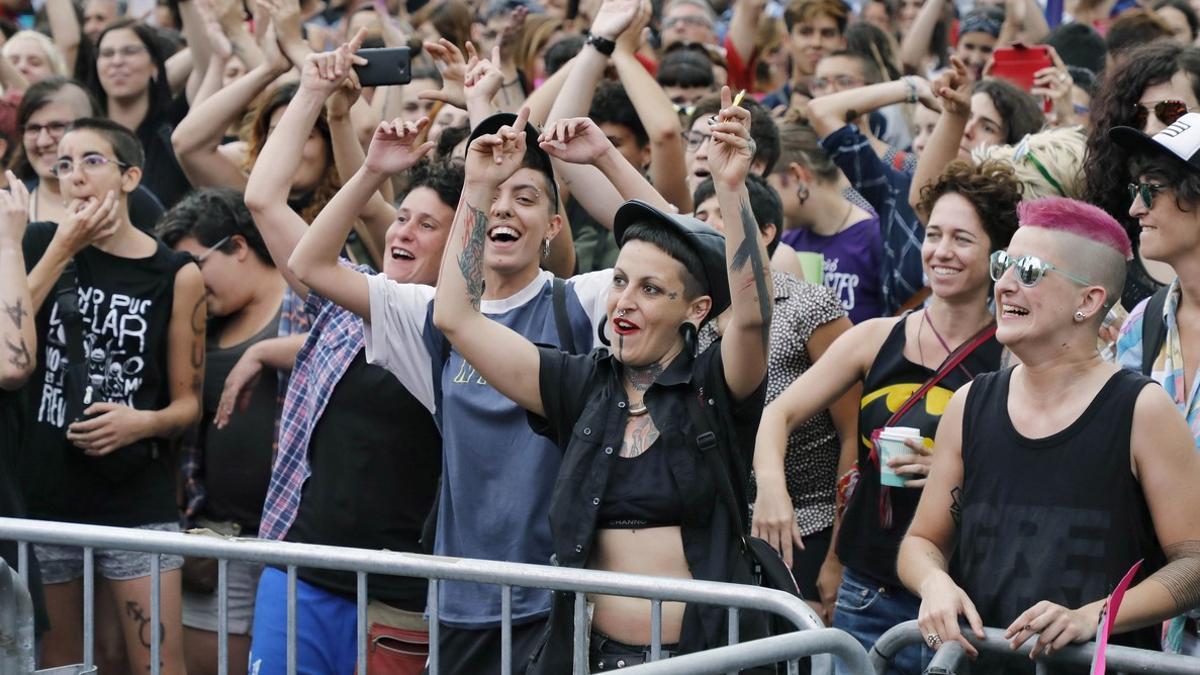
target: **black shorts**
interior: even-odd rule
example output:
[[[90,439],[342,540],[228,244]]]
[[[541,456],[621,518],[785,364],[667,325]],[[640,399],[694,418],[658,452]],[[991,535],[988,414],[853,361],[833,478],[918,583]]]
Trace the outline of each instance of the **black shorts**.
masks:
[[[816,586],[816,582],[820,569],[826,558],[831,543],[832,531],[832,526],[804,537],[803,542],[806,549],[793,548],[793,562],[792,571],[802,596],[806,600],[820,602],[820,596]]]
[[[439,675],[498,675],[501,671],[501,628],[478,629],[462,629],[439,624],[438,648],[439,652]],[[512,626],[512,674],[519,675],[525,673],[532,655],[545,637],[546,618]]]

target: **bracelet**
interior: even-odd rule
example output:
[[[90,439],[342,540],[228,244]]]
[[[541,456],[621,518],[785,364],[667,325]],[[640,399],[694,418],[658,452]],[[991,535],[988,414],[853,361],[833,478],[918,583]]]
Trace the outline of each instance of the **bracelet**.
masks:
[[[919,99],[917,91],[917,88],[912,76],[906,76],[902,78],[908,89],[908,96],[907,101],[909,104],[913,104],[917,103]]]
[[[616,45],[615,41],[590,33],[587,38],[585,44],[590,45],[603,55],[607,56],[611,56],[615,49]]]

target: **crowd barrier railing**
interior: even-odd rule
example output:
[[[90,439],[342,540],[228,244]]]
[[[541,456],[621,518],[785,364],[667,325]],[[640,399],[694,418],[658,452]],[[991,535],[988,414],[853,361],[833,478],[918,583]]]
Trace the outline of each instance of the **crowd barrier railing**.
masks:
[[[1107,670],[1112,673],[1144,673],[1158,675],[1197,675],[1200,671],[1200,658],[1184,656],[1109,644],[1106,653]],[[924,636],[915,620],[897,625],[880,637],[869,654],[871,665],[877,675],[884,675],[890,662],[901,649],[924,642]],[[1037,675],[1053,675],[1061,671],[1061,667],[1072,667],[1074,672],[1090,666],[1096,647],[1094,642],[1070,645],[1047,656],[1041,656],[1035,661]],[[985,627],[985,639],[980,640],[971,633],[967,634],[968,640],[982,653],[1027,660],[1035,641],[1029,640],[1017,650],[1013,650],[1002,629]],[[939,649],[925,673],[942,675],[966,675],[969,671],[969,660],[959,643],[946,643]]]
[[[866,668],[865,649],[856,654],[836,631],[825,631],[819,618],[805,602],[786,593],[752,586],[613,573],[600,571],[349,548],[7,518],[0,518],[0,540],[18,541],[18,565],[24,575],[32,544],[56,544],[82,547],[84,563],[83,635],[84,671],[94,666],[94,551],[100,549],[151,553],[151,675],[159,675],[161,554],[216,558],[218,562],[218,675],[227,675],[228,637],[228,560],[257,562],[287,569],[287,667],[289,675],[296,672],[296,574],[299,567],[340,570],[357,573],[357,662],[367,663],[367,574],[421,577],[429,580],[430,598],[435,598],[440,580],[467,581],[501,586],[502,605],[502,674],[510,675],[511,645],[511,589],[515,586],[577,593],[574,627],[574,675],[586,675],[586,594],[602,594],[645,598],[651,601],[652,653],[651,666],[661,668],[688,656],[658,661],[661,645],[661,611],[664,600],[726,607],[729,615],[729,646],[695,656],[723,658],[721,668],[731,671],[772,662],[761,660],[777,653],[788,657],[790,673],[798,673],[798,658],[811,655],[811,672],[816,675],[833,673],[833,655]],[[738,619],[740,610],[762,610],[786,619],[792,626],[813,634],[802,638],[786,635],[739,644]],[[429,605],[430,644],[437,645],[438,627],[436,602]],[[438,652],[431,648],[429,672],[438,675]],[[684,672],[669,668],[644,672]]]

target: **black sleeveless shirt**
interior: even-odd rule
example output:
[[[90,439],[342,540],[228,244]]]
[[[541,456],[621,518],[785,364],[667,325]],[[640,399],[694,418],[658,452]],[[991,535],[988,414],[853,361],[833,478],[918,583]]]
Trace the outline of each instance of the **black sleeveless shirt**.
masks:
[[[865,379],[860,407],[858,465],[860,472],[859,482],[847,505],[837,544],[837,556],[846,567],[888,586],[901,587],[896,571],[896,560],[900,543],[913,517],[922,491],[918,488],[890,488],[889,495],[892,512],[891,528],[883,528],[880,515],[881,488],[879,470],[869,456],[872,448],[870,437],[873,430],[884,426],[892,415],[936,372],[904,357],[906,318],[896,323],[881,348]],[[1001,346],[992,338],[982,344],[964,359],[962,366],[949,373],[893,426],[917,427],[926,439],[932,439],[947,403],[954,392],[970,380],[970,376],[994,370],[999,367]]]
[[[1013,426],[1007,410],[1012,369],[977,377],[965,401],[962,447],[964,477],[961,498],[961,520],[957,557],[959,584],[972,599],[986,625],[1004,628],[1035,603],[1046,600],[1074,609],[1108,595],[1136,560],[1145,559],[1134,585],[1161,567],[1164,561],[1143,492],[1130,467],[1130,443],[1134,406],[1141,389],[1154,381],[1123,368],[1110,378],[1084,412],[1062,431],[1040,439],[1025,438]],[[1113,636],[1112,643],[1159,650],[1158,627]]]

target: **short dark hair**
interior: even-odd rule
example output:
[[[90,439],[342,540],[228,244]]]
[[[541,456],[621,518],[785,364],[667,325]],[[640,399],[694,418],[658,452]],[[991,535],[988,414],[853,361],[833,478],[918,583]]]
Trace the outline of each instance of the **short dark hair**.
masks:
[[[112,147],[117,159],[129,167],[144,168],[145,158],[143,147],[137,137],[123,125],[104,118],[86,117],[74,120],[66,133],[77,131],[91,131],[103,137]]]
[[[903,74],[897,58],[895,38],[874,24],[864,21],[857,21],[849,26],[844,35],[847,45],[847,50],[861,54],[872,62],[880,73],[880,80],[892,81],[900,78]]]
[[[1142,154],[1132,157],[1130,161],[1130,176],[1134,181],[1143,176],[1149,177],[1166,186],[1174,192],[1177,207],[1182,211],[1187,212],[1200,205],[1200,174],[1185,167],[1182,162],[1161,155],[1155,156]]]
[[[712,87],[715,83],[712,65],[712,61],[700,53],[690,50],[677,49],[665,54],[660,61],[656,78],[658,84],[664,87],[668,86],[683,87]]]
[[[647,132],[622,84],[615,82],[606,81],[599,84],[592,101],[591,107],[588,115],[597,126],[606,123],[614,124],[626,127],[634,136],[639,147],[645,147],[649,141]]]
[[[882,81],[882,73],[878,64],[869,55],[856,51],[847,49],[835,51],[829,54],[825,58],[839,57],[851,59],[855,61],[859,64],[863,77],[865,85],[875,84]]]
[[[1102,73],[1105,67],[1108,48],[1103,37],[1093,28],[1085,23],[1064,23],[1054,30],[1045,41],[1047,45],[1054,47],[1066,65],[1086,68],[1096,74]]]
[[[782,161],[778,167],[779,171],[785,171],[792,162],[802,165],[814,174],[819,181],[828,182],[836,180],[841,170],[828,156],[820,143],[820,137],[807,121],[797,121],[784,124],[780,129],[781,157]]]
[[[810,22],[818,16],[825,15],[833,19],[837,26],[839,34],[844,34],[849,21],[850,13],[848,5],[842,0],[795,0],[786,6],[784,14],[785,23],[790,33],[796,23]]]
[[[684,271],[683,278],[685,299],[690,301],[700,296],[710,294],[701,281],[692,270],[704,270],[701,259],[681,235],[661,225],[636,223],[625,230],[622,242],[622,246],[630,241],[639,240],[656,246],[669,256],[682,264]]]
[[[776,190],[769,185],[766,179],[756,174],[751,173],[746,176],[746,184],[752,212],[760,231],[765,234],[767,226],[775,225],[774,237],[767,244],[768,255],[772,257],[778,246],[783,229],[783,209],[781,200]],[[711,177],[703,179],[693,194],[693,204],[697,207],[715,195],[715,185]]]
[[[1011,145],[1018,143],[1025,135],[1039,131],[1045,124],[1045,117],[1041,107],[1031,95],[1008,81],[994,78],[987,78],[976,83],[972,93],[984,93],[990,98],[1006,127],[1004,143]]]
[[[471,130],[469,121],[465,121],[458,125],[444,128],[438,138],[435,154],[436,158],[449,160],[454,149],[457,145],[469,137]]]
[[[464,165],[460,162],[445,160],[432,160],[426,159],[417,164],[409,173],[409,192],[416,188],[423,187],[433,190],[438,196],[439,200],[452,209],[456,209],[459,203],[465,178]]]
[[[1115,59],[1119,53],[1150,43],[1160,38],[1171,37],[1172,33],[1169,25],[1154,12],[1142,9],[1133,9],[1125,12],[1110,24],[1105,38],[1108,51]]]
[[[97,38],[95,54],[99,58],[99,47],[110,32],[121,30],[131,30],[145,48],[159,75],[149,81],[149,109],[145,119],[155,119],[166,112],[171,100],[170,86],[167,77],[166,58],[162,43],[153,29],[132,19],[124,18],[116,21],[105,29]],[[94,79],[90,87],[102,110],[107,110],[107,95],[99,79],[98,71],[93,74]]]
[[[227,188],[204,188],[190,193],[165,213],[156,228],[156,233],[166,245],[173,247],[186,237],[194,237],[201,246],[212,247],[233,236],[241,236],[259,260],[270,266],[274,266],[274,261],[246,206],[242,192]],[[226,241],[216,249],[226,252],[233,248],[233,241]]]
[[[1189,28],[1191,39],[1194,41],[1200,31],[1200,18],[1190,4],[1184,0],[1160,0],[1153,5],[1155,11],[1168,7],[1175,9],[1181,12],[1184,16]]]
[[[1021,201],[1022,187],[1009,162],[1001,160],[989,160],[976,164],[962,160],[955,160],[949,164],[936,180],[921,189],[917,211],[928,218],[935,204],[947,194],[959,194],[972,205],[989,239],[989,251],[996,251],[1007,247],[1019,225],[1017,206]]]
[[[585,43],[585,38],[580,35],[571,35],[556,42],[546,49],[543,57],[546,74],[548,76],[552,75],[581,51]]]
[[[760,161],[764,163],[763,175],[769,175],[779,158],[780,152],[780,140],[779,129],[769,110],[757,101],[745,96],[739,105],[751,113],[751,123],[750,134],[757,147],[752,161]],[[700,99],[688,119],[686,129],[690,130],[696,120],[715,115],[721,108],[720,94],[712,94]]]

